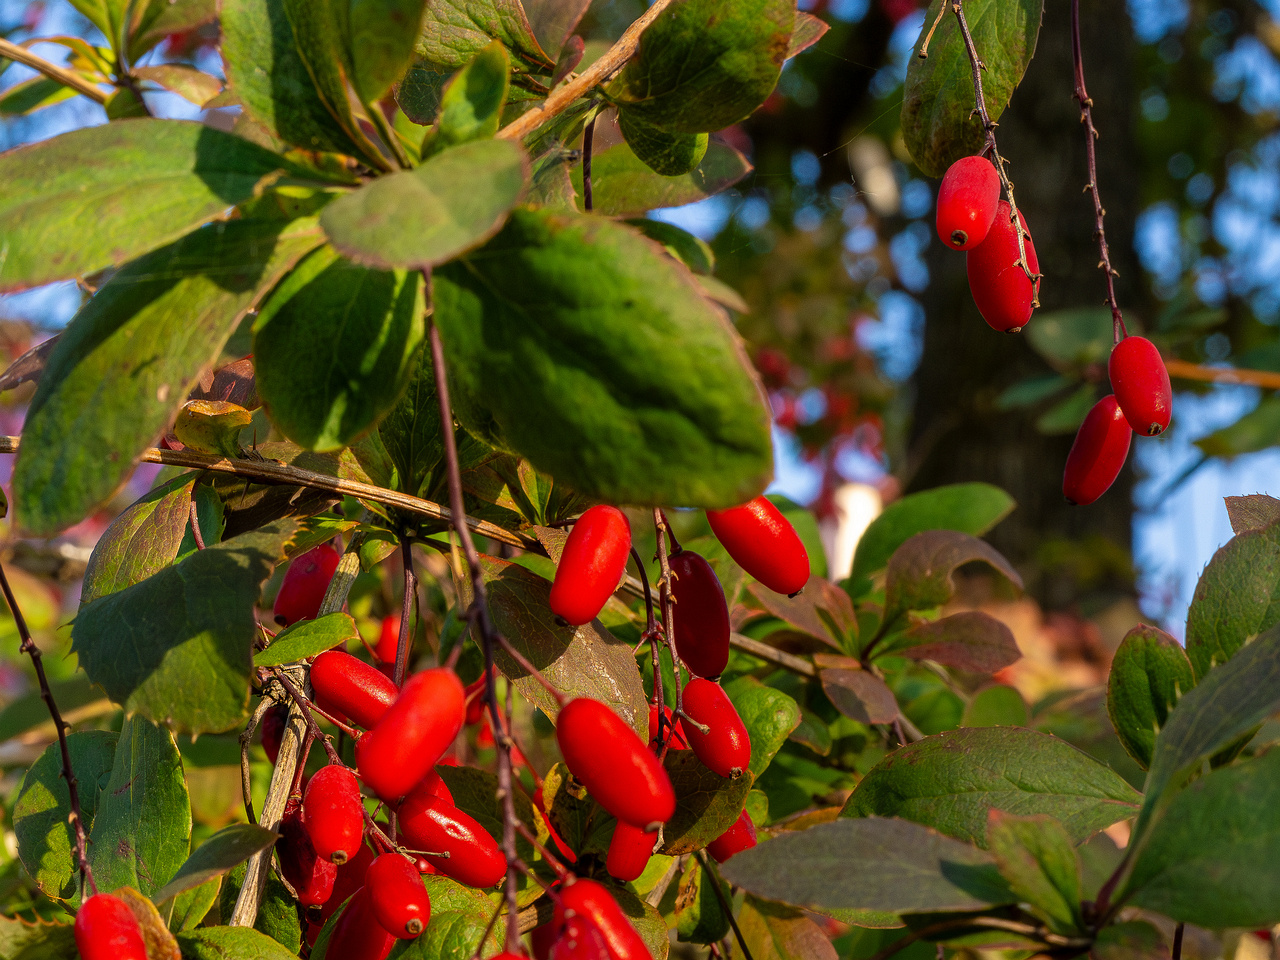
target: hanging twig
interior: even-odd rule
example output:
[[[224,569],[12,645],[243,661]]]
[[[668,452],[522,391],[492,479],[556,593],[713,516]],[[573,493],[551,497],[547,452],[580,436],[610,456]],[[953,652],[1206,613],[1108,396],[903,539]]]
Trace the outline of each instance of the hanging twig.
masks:
[[[21,63],[58,82],[73,89],[100,104],[104,104],[109,96],[92,83],[75,72],[56,65],[35,54],[23,47],[0,37],[0,55]]]
[[[584,204],[584,210],[589,213],[593,208],[592,169],[593,138],[596,116],[594,113],[585,124],[583,136],[582,165]]]
[[[411,539],[408,532],[401,537],[401,547],[403,567],[403,596],[393,680],[397,687],[402,687],[407,670],[411,643],[411,617],[417,589],[417,581],[414,571]]]
[[[753,960],[752,955],[746,943],[730,904],[721,888],[718,876],[710,868],[706,854],[704,850],[698,850],[697,855],[704,874],[704,879],[710,883],[724,914],[728,920],[745,960]]]
[[[674,622],[674,607],[675,601],[670,589],[673,581],[673,575],[670,568],[667,544],[669,538],[674,543],[666,517],[660,508],[653,508],[660,576],[658,583],[666,645],[672,660],[676,703],[673,718],[682,718],[702,729],[702,725],[685,714],[683,706],[683,686],[681,672],[682,663],[676,647],[676,636]],[[659,758],[664,760],[668,749],[670,736],[663,743]],[[659,718],[663,715],[660,705]]]

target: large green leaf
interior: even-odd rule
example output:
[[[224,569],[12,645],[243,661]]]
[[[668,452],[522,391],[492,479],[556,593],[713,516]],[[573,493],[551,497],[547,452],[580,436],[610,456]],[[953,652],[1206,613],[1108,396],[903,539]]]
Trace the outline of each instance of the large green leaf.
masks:
[[[1280,750],[1272,750],[1262,757],[1212,772],[1178,794],[1143,843],[1120,897],[1179,921],[1213,928],[1234,927],[1255,928],[1271,926],[1280,920],[1280,819],[1275,814],[1280,805]]]
[[[73,648],[86,672],[116,703],[187,733],[221,732],[239,725],[246,717],[250,691],[251,647],[258,627],[253,612],[261,586],[283,555],[296,526],[291,520],[282,522],[211,546],[137,584],[87,604],[79,611],[72,630]]]
[[[8,152],[0,157],[0,292],[89,274],[124,262],[170,242],[253,196],[261,179],[279,170],[293,170],[282,158],[250,142],[199,123],[151,119],[123,121],[76,130]]]
[[[861,780],[840,814],[845,817],[900,817],[935,828],[949,836],[979,845],[985,844],[989,811],[993,808],[1019,816],[1046,814],[1061,822],[1075,842],[1135,813],[1141,797],[1118,774],[1061,739],[1026,729],[1013,727],[976,727],[941,733],[907,745],[887,756]]]
[[[175,874],[188,856],[192,823],[190,804],[180,754],[170,731],[138,715],[126,718],[117,743],[111,777],[99,800],[90,838],[89,855],[96,882],[106,891],[127,885],[149,897]]]
[[[615,95],[623,115],[629,114],[647,124],[678,133],[714,132],[744,119],[765,101],[776,85],[787,54],[796,8],[792,0],[737,0],[729,5],[720,0],[686,0],[669,6],[642,34],[639,49],[621,74]]]
[[[657,852],[671,856],[683,855],[702,848],[721,835],[737,820],[743,809],[753,779],[745,774],[735,780],[722,777],[710,770],[689,750],[672,750],[665,756],[664,765],[670,777],[677,799],[676,811],[663,828],[664,845]]]
[[[1060,823],[1048,816],[1016,817],[992,811],[988,834],[988,846],[1002,874],[1020,902],[1029,903],[1032,912],[1045,921],[1052,930],[1060,934],[1077,932],[1082,923],[1080,908],[1082,896],[1081,862],[1072,840]]]
[[[254,348],[258,390],[276,426],[292,440],[309,449],[324,451],[342,449],[371,428],[392,408],[411,375],[425,335],[422,278],[416,271],[377,271],[353,265],[327,247],[315,252],[274,291],[254,324]]]
[[[529,63],[547,68],[554,66],[554,61],[540,46],[519,0],[427,0],[426,13],[416,49],[419,58],[448,67],[461,67],[494,39],[501,41],[506,48]]]
[[[328,205],[319,219],[334,247],[355,262],[373,267],[419,269],[445,262],[489,239],[501,226],[512,207],[524,197],[529,174],[528,160],[520,146],[507,141],[480,140],[460,145],[433,156],[412,171],[403,171],[380,177]]]
[[[413,60],[415,43],[420,30],[427,0],[338,0],[348,7],[348,42],[351,53],[353,71],[350,80],[362,103],[373,103],[383,98],[395,83],[402,78]]]
[[[184,960],[287,960],[296,960],[296,953],[287,949],[275,940],[257,930],[245,927],[214,926],[199,928],[183,934],[179,934],[177,938]]]
[[[720,867],[725,879],[755,895],[803,907],[873,910],[906,913],[973,910],[1015,901],[990,856],[982,851],[905,820],[873,818],[853,820],[841,819],[782,834],[765,843],[739,853]]]
[[[932,177],[941,177],[953,161],[979,152],[984,139],[981,123],[974,113],[975,103],[970,62],[956,17],[947,14],[934,34],[925,60],[913,54],[909,60],[900,121],[908,150],[921,171]],[[986,108],[992,120],[999,120],[1034,53],[1042,15],[1043,0],[968,0],[963,9],[979,57],[985,66],[982,79]],[[925,24],[933,24],[943,0],[933,0],[926,13]]]
[[[765,685],[754,677],[744,676],[725,684],[724,689],[747,730],[751,745],[749,771],[755,778],[762,774],[785,741],[800,723],[800,707],[794,699],[783,691]]]
[[[1201,575],[1188,612],[1186,632],[1186,651],[1198,678],[1203,678],[1214,666],[1225,663],[1251,638],[1280,622],[1280,523],[1239,534],[1217,551]]]
[[[720,192],[744,178],[752,169],[750,162],[735,149],[718,141],[711,141],[702,159],[694,169],[684,175],[672,177],[662,176],[650,169],[625,143],[615,145],[595,155],[592,162],[593,207],[595,212],[610,216],[638,216],[654,208],[678,206],[693,203]],[[581,164],[575,164],[569,172],[578,195],[583,194]]]
[[[241,823],[226,826],[208,838],[195,849],[163,888],[155,891],[152,898],[158,903],[200,886],[213,878],[221,876],[259,851],[274,844],[278,837],[275,832],[253,823]]]
[[[53,350],[27,414],[13,479],[18,522],[33,533],[51,534],[81,520],[92,509],[109,498],[126,479],[140,453],[160,436],[204,369],[214,363],[241,318],[320,238],[313,220],[290,225],[241,220],[206,227],[123,268],[109,279],[68,325]]]
[[[1182,695],[1195,687],[1195,677],[1186,653],[1174,638],[1155,627],[1139,625],[1128,632],[1114,656],[1108,679],[1107,710],[1116,733],[1129,755],[1144,769],[1149,768],[1156,736]]]
[[[70,803],[68,786],[62,776],[62,760],[59,743],[51,744],[27,770],[12,811],[12,823],[22,864],[41,891],[48,896],[74,905],[79,901],[74,833],[68,821]],[[66,740],[76,781],[86,835],[92,825],[101,795],[110,778],[119,734],[108,731],[82,731],[69,734]]]
[[[431,903],[431,922],[419,937],[409,940],[399,940],[392,950],[388,960],[470,960],[480,948],[482,956],[488,957],[498,953],[501,933],[492,934],[486,943],[481,943],[493,911],[493,905],[482,893],[442,876],[423,876],[423,880]]]
[[[721,312],[701,296],[688,271],[632,230],[602,218],[517,209],[497,237],[459,262],[447,264],[434,273],[435,314],[449,355],[458,416],[473,433],[506,446],[579,493],[612,502],[719,507],[738,504],[759,493],[772,474],[769,418],[759,385],[736,336]]]

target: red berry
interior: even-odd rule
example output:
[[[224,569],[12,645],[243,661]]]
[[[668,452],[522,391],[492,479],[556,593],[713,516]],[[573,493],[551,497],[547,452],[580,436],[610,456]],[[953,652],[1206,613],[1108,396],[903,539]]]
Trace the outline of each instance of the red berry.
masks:
[[[668,747],[672,750],[684,750],[689,748],[683,729],[682,721],[673,717],[671,708],[664,704],[662,708],[664,719],[662,731],[662,737],[668,737],[668,729],[674,727],[669,734]],[[658,720],[658,708],[656,704],[649,703],[649,735],[651,748],[660,747]]]
[[[648,864],[657,840],[657,831],[647,831],[619,820],[611,837],[607,858],[606,867],[609,874],[620,881],[625,882],[633,881],[641,875]]]
[[[343,651],[331,650],[318,655],[312,664],[310,677],[318,705],[327,712],[345,715],[360,726],[371,728],[376,725],[396,699],[399,692],[394,683],[376,668]]]
[[[555,920],[564,922],[578,916],[583,918],[596,928],[604,939],[610,960],[652,960],[652,954],[604,885],[588,879],[578,879],[562,887],[560,900],[555,909]]]
[[[1064,474],[1063,493],[1068,502],[1074,505],[1088,505],[1100,498],[1116,479],[1127,457],[1133,432],[1113,394],[1099,400],[1088,413],[1079,430],[1067,458]]]
[[[522,953],[516,953],[505,951],[492,958],[492,960],[527,960],[526,956]]]
[[[437,797],[446,800],[450,805],[454,803],[451,791],[441,776],[434,769],[429,771],[412,789],[402,802],[406,802],[415,795],[421,794],[426,796]]]
[[[442,798],[414,792],[399,806],[400,830],[413,848],[424,853],[424,858],[440,872],[465,885],[482,888],[498,884],[506,874],[506,860],[493,837],[473,818]],[[432,852],[449,856],[431,856]]]
[[[262,726],[262,746],[270,762],[274,765],[277,760],[280,746],[288,716],[288,708],[281,703],[269,709],[263,717]]]
[[[362,843],[353,857],[338,867],[334,885],[329,897],[318,913],[322,921],[326,921],[334,913],[354,894],[365,885],[365,879],[368,868],[375,858],[375,854],[368,845]]]
[[[345,766],[330,764],[317,771],[311,778],[307,786],[302,805],[303,821],[317,855],[338,864],[343,864],[353,857],[361,846],[364,830],[364,809],[357,780],[353,772]]]
[[[575,916],[559,924],[554,923],[547,925],[555,931],[555,938],[549,950],[548,960],[610,960],[611,955],[603,935],[586,917]]]
[[[487,687],[486,674],[482,673],[480,677],[465,687],[466,709],[465,722],[468,726],[480,723],[483,718],[486,706],[485,694]]]
[[[625,569],[631,545],[631,532],[628,517],[615,507],[601,504],[591,507],[579,517],[570,532],[557,568],[550,596],[550,607],[554,613],[572,625],[583,625],[594,619],[617,588]]]
[[[553,922],[547,922],[533,929],[530,934],[530,944],[534,960],[548,960],[552,950],[558,939],[561,932],[557,924]]]
[[[969,250],[983,242],[996,216],[1000,195],[1000,183],[998,173],[990,161],[980,156],[963,157],[951,165],[943,177],[938,193],[936,212],[937,232],[943,243],[955,250]]]
[[[76,914],[73,935],[82,960],[147,960],[146,948],[138,923],[128,905],[122,900],[109,894],[98,894],[85,899]]]
[[[737,853],[757,845],[757,832],[753,822],[744,809],[736,821],[721,835],[710,843],[706,848],[709,855],[719,863],[722,863]]]
[[[331,544],[324,544],[296,558],[287,569],[275,601],[273,612],[275,621],[284,626],[316,617],[326,591],[340,560],[340,554]]]
[[[687,550],[680,550],[669,557],[670,568],[675,578],[671,589],[675,604],[673,611],[676,648],[686,667],[696,676],[717,677],[727,666],[731,628],[727,604],[723,590],[711,566],[702,556]]]
[[[996,216],[984,241],[967,253],[967,274],[973,299],[985,321],[998,331],[1017,332],[1031,319],[1035,294],[1032,283],[1018,263],[1019,255],[1017,236],[1010,219],[1010,208],[1006,201],[1000,201]],[[1019,219],[1024,235],[1027,264],[1034,275],[1039,273],[1038,259],[1026,224],[1019,212]]]
[[[556,735],[566,766],[603,808],[619,819],[640,827],[668,820],[675,810],[675,794],[666,771],[637,735],[616,713],[599,701],[588,698],[576,698],[564,706],[557,719]]]
[[[382,619],[379,637],[374,649],[375,656],[382,664],[394,664],[398,648],[401,617],[400,613],[392,613]]]
[[[328,944],[326,956],[343,960],[385,960],[396,943],[397,938],[385,930],[377,918],[368,886],[364,886],[353,895],[336,924]]]
[[[709,732],[704,734],[691,724],[686,726],[686,737],[692,750],[707,767],[723,777],[737,778],[748,768],[751,755],[751,746],[747,732],[736,710],[720,685],[710,680],[695,678],[683,688],[683,706],[687,716],[709,728]]]
[[[413,863],[400,854],[392,852],[377,857],[368,868],[366,883],[375,915],[385,930],[397,938],[410,939],[418,936],[425,928],[430,918],[430,899],[419,874]]]
[[[1147,339],[1136,336],[1127,336],[1114,347],[1109,360],[1109,375],[1115,397],[1134,432],[1144,436],[1158,436],[1168,427],[1171,417],[1172,394],[1169,374],[1157,348]]]
[[[451,670],[438,668],[420,672],[409,678],[395,701],[376,725],[356,743],[357,768],[363,781],[384,801],[392,803],[407,793],[434,767],[461,729],[465,713],[463,685]]]
[[[706,516],[715,535],[734,561],[754,578],[775,592],[790,595],[800,592],[810,577],[810,566],[807,551],[794,529],[773,503],[761,495],[744,505],[720,511],[708,510]]]
[[[276,846],[282,874],[298,895],[299,903],[304,907],[319,907],[328,901],[333,891],[337,873],[337,865],[329,860],[318,856],[303,822],[300,806],[295,799],[287,804],[279,829],[281,837]]]

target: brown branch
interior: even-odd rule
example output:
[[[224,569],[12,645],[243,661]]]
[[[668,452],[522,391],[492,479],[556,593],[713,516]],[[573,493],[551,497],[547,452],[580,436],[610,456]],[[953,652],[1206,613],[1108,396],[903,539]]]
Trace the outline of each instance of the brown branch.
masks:
[[[411,643],[411,615],[417,589],[417,580],[414,572],[411,539],[407,534],[401,537],[401,545],[403,568],[403,597],[393,679],[398,688],[403,685],[408,666],[408,662]]]
[[[253,735],[266,713],[275,706],[275,700],[265,694],[260,700],[245,729],[238,737],[241,751],[241,776],[242,798],[247,819],[251,825],[257,822],[252,803],[249,758],[249,749]]]
[[[662,509],[654,507],[653,512],[656,535],[657,556],[660,567],[659,591],[666,645],[672,660],[676,703],[672,728],[674,732],[674,718],[682,717],[695,723],[683,710],[683,686],[681,672],[682,663],[676,647],[676,637],[674,623],[674,598],[671,591],[673,575],[670,568],[666,542],[670,534],[670,528]],[[670,740],[669,736],[662,744],[659,760],[665,759]],[[659,718],[664,714],[659,704]]]
[[[1244,384],[1267,389],[1280,389],[1280,373],[1275,372],[1231,367],[1209,367],[1177,359],[1165,359],[1165,364],[1170,376],[1177,379],[1234,384]]]
[[[709,881],[715,894],[736,938],[745,960],[753,960],[752,954],[748,948],[733,912],[732,907],[721,888],[719,878],[710,868],[705,850],[701,850],[696,853],[703,870],[705,879]]]
[[[77,91],[101,105],[105,104],[109,96],[92,83],[75,72],[56,65],[42,58],[23,47],[0,37],[0,55],[21,63],[56,81]]]
[[[594,114],[585,124],[583,136],[582,161],[583,191],[584,211],[590,213],[593,209],[592,164],[593,145],[596,116]]]

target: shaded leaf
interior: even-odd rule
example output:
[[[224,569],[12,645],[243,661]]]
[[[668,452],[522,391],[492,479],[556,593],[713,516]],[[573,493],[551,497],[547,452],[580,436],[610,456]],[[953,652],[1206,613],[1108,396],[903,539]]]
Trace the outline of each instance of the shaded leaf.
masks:
[[[430,125],[436,120],[444,88],[454,72],[448,68],[422,61],[411,67],[395,89],[395,101],[409,120],[420,125]]]
[[[677,800],[676,811],[663,828],[664,845],[657,852],[669,856],[683,855],[702,848],[725,832],[740,815],[751,787],[752,778],[744,775],[736,779],[723,778],[711,771],[689,750],[672,751],[667,754],[664,765],[671,779]]]
[[[706,133],[672,133],[647,123],[624,109],[619,109],[618,126],[626,143],[640,160],[654,172],[665,177],[674,177],[686,174],[695,169],[705,156],[710,139]]]
[[[754,960],[836,960],[837,953],[831,941],[815,922],[795,909],[747,895],[738,917],[739,927]],[[738,957],[738,947],[735,940],[733,957]]]
[[[801,631],[841,651],[850,634],[856,632],[856,620],[852,605],[847,594],[820,576],[813,574],[797,597],[784,596],[756,582],[750,583],[747,588],[756,601],[770,613]]]
[[[1238,535],[1250,530],[1254,530],[1269,526],[1280,521],[1280,500],[1263,494],[1255,494],[1246,496],[1229,496],[1224,498],[1233,532]]]
[[[35,690],[9,701],[0,712],[0,741],[7,741],[37,727],[52,723],[48,708],[43,699],[41,691]],[[105,698],[100,688],[96,687],[83,673],[78,672],[65,680],[49,680],[49,686],[55,701],[64,714],[76,712],[90,703],[105,702]]]
[[[677,885],[674,910],[677,934],[680,941],[707,944],[716,942],[729,934],[730,928],[728,919],[711,884],[719,883],[725,902],[732,903],[732,891],[710,870],[705,867],[699,858],[691,858]]]
[[[1159,930],[1150,923],[1143,921],[1126,921],[1108,925],[1099,931],[1089,955],[1092,960],[1166,960],[1171,954]]]
[[[751,756],[748,768],[753,778],[761,776],[783,744],[800,723],[800,706],[794,699],[783,691],[767,686],[754,677],[744,676],[725,684],[724,689],[745,727],[751,742]]]
[[[593,205],[595,212],[609,216],[637,216],[653,208],[679,206],[696,202],[732,186],[752,171],[752,165],[741,153],[719,141],[710,141],[706,154],[695,169],[681,177],[664,177],[649,169],[624,142],[594,155],[592,165]],[[582,193],[581,165],[574,165],[569,174],[578,193]]]
[[[1028,903],[1033,913],[1048,924],[1050,929],[1060,934],[1074,934],[1082,925],[1080,910],[1082,896],[1081,863],[1071,838],[1057,821],[1047,816],[1017,817],[993,810],[990,815],[987,843],[1001,873],[1020,902]]]
[[[302,928],[296,899],[274,871],[268,871],[263,898],[253,928],[296,954],[302,943]],[[223,879],[219,893],[219,904],[221,917],[230,919],[246,872],[244,864],[235,866]]]
[[[1139,625],[1128,632],[1114,656],[1108,678],[1107,710],[1116,733],[1129,755],[1145,770],[1149,767],[1156,736],[1182,695],[1196,685],[1191,664],[1181,646],[1174,638],[1155,627]]]
[[[1004,557],[988,544],[964,533],[947,530],[930,530],[915,535],[900,546],[889,560],[886,575],[886,595],[884,620],[887,624],[905,611],[929,609],[940,606],[950,600],[954,592],[952,575],[957,568],[972,561],[985,563],[1019,589],[1023,587],[1021,578]]]
[[[131,58],[136,62],[146,52],[170,35],[192,30],[216,18],[219,12],[217,0],[151,0],[145,3],[135,4],[135,11],[128,48]]]
[[[977,692],[966,705],[961,720],[961,725],[965,727],[1006,726],[1022,727],[1029,726],[1028,707],[1022,695],[1016,688],[1002,684],[994,684]]]
[[[1056,404],[1036,419],[1036,429],[1047,435],[1064,435],[1076,433],[1089,411],[1098,400],[1097,389],[1093,383],[1085,383],[1067,397]]]
[[[439,113],[435,128],[426,142],[433,152],[473,140],[492,137],[498,130],[509,87],[510,63],[505,47],[498,41],[494,41],[477,53],[471,61],[449,81],[441,93]],[[450,191],[460,189],[460,184],[452,187]]]
[[[532,29],[541,48],[551,56],[556,56],[578,24],[590,5],[590,0],[523,0],[523,5]]]
[[[967,611],[915,626],[904,634],[903,640],[891,649],[893,654],[916,659],[926,659],[966,672],[992,674],[1016,662],[1021,655],[1011,630],[1002,622],[980,611]]]
[[[280,632],[268,647],[254,655],[254,664],[259,667],[290,663],[309,658],[327,650],[340,646],[345,647],[348,641],[359,639],[359,633],[350,614],[339,611],[315,619],[298,622]]]
[[[183,934],[179,934],[177,938],[184,960],[288,960],[296,960],[296,954],[261,932],[247,927],[212,926],[199,928]]]
[[[1026,327],[1026,336],[1031,346],[1056,368],[1079,368],[1106,363],[1112,349],[1114,321],[1109,309],[1093,307],[1051,311],[1037,316],[1036,324]]]
[[[554,61],[540,46],[519,0],[427,0],[425,21],[416,48],[419,58],[449,67],[460,67],[493,40],[499,40],[512,53],[533,64],[548,68],[554,66]]]
[[[222,92],[223,84],[216,77],[190,66],[171,63],[145,67],[134,67],[132,71],[133,75],[152,82],[163,88],[175,93],[198,106],[202,107]]]
[[[345,0],[347,28],[346,42],[351,52],[353,70],[350,81],[362,103],[373,103],[383,98],[405,73],[411,63],[427,0]]]
[[[579,857],[593,853],[604,857],[607,853],[615,822],[590,796],[585,789],[569,772],[563,763],[557,761],[543,778],[543,800],[549,821],[566,845]]]
[[[824,692],[834,705],[842,714],[862,723],[892,723],[899,715],[898,703],[893,693],[880,678],[866,670],[837,668],[820,670],[819,676]]]

